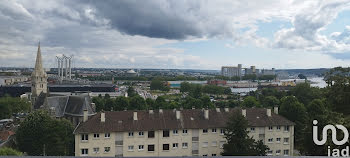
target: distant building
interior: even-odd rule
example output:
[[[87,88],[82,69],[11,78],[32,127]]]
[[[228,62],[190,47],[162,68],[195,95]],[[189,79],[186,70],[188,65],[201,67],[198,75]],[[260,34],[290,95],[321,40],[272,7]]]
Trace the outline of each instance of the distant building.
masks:
[[[228,83],[227,82],[226,80],[208,80],[207,83],[209,85],[224,86]]]
[[[223,146],[226,142],[224,135],[226,124],[230,116],[234,114],[240,114],[247,118],[249,126],[247,129],[250,136],[257,140],[262,140],[270,149],[267,154],[272,156],[292,156],[294,148],[294,123],[279,115],[277,106],[274,110],[258,108],[242,109],[237,108],[231,109],[227,108],[221,109],[220,108],[209,110],[201,109],[171,110],[125,111],[102,112],[89,118],[86,111],[84,118],[84,122],[78,125],[74,131],[75,139],[75,156],[106,157],[145,157],[168,156],[219,156],[223,150]]]
[[[86,109],[87,115],[91,116],[95,114],[94,104],[91,101],[90,96],[86,94],[73,96],[57,95],[51,95],[48,90],[47,85],[47,75],[43,68],[42,64],[42,60],[40,46],[39,42],[35,67],[31,77],[32,77],[31,93],[26,96],[32,100],[33,108],[34,110],[41,109],[47,110],[51,115],[52,117],[59,118],[65,118],[71,121],[75,125],[76,125],[83,120],[83,111]]]
[[[18,83],[25,82],[29,81],[29,77],[27,76],[0,76],[0,86],[11,85]]]
[[[126,76],[131,77],[135,77],[139,74],[132,69],[130,70],[128,70],[125,74]]]
[[[221,74],[222,76],[231,77],[240,77],[242,74],[242,64],[238,64],[238,66],[237,67],[231,66],[222,66],[221,70]]]
[[[274,68],[270,69],[272,70],[264,69],[261,71],[261,75],[276,75],[275,70]]]

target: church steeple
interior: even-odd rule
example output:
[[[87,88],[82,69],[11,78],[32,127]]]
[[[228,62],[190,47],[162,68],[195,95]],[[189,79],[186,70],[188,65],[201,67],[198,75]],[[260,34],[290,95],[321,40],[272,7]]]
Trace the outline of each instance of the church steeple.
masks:
[[[33,72],[31,76],[32,85],[31,89],[33,98],[34,97],[36,97],[40,95],[40,93],[47,93],[47,75],[43,68],[42,61],[41,51],[40,47],[40,43],[39,41],[38,47],[36,59],[35,67]]]
[[[36,59],[35,67],[35,71],[39,71],[43,70],[42,63],[41,51],[40,47],[40,43],[39,41],[38,47]]]

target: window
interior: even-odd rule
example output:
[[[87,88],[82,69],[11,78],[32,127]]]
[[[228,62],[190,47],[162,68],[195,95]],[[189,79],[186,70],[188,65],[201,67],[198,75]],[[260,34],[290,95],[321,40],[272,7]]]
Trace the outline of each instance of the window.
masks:
[[[269,138],[268,141],[270,143],[274,142],[273,141],[273,138]]]
[[[134,132],[129,132],[128,135],[129,137],[133,137],[134,136]]]
[[[173,143],[173,148],[178,148],[178,143]]]
[[[216,154],[212,154],[212,156],[218,156]]]
[[[220,129],[220,134],[224,134],[225,130],[224,129]]]
[[[169,130],[163,130],[163,137],[169,137]]]
[[[99,153],[99,149],[100,148],[96,147],[94,148],[93,149],[94,154],[95,153]]]
[[[88,141],[88,134],[82,134],[81,136],[81,140],[84,141]]]
[[[188,148],[188,143],[186,142],[184,143],[182,143],[182,148]]]
[[[273,129],[273,126],[269,126],[268,129],[270,131],[274,130]]]
[[[95,139],[99,138],[99,134],[96,134],[95,132],[94,137]]]
[[[289,138],[284,138],[284,144],[288,144],[289,142]]]
[[[144,136],[144,132],[142,131],[140,131],[139,134],[139,136]]]
[[[215,129],[214,127],[212,130],[212,133],[216,133],[217,131],[216,127]]]
[[[227,142],[223,141],[218,142],[221,144],[219,144],[221,149],[222,149],[224,145],[224,144]]]
[[[88,149],[81,149],[81,155],[88,155]]]
[[[185,128],[183,131],[183,134],[187,134],[188,132],[187,128],[186,130]]]
[[[148,151],[154,151],[155,149],[155,145],[148,145]]]
[[[289,150],[284,150],[284,155],[287,156],[289,155]]]
[[[173,134],[176,135],[178,135],[178,130],[173,130]]]
[[[110,147],[104,147],[104,152],[108,153],[109,151],[110,153]]]
[[[278,142],[278,144],[281,140],[281,138],[276,138],[276,142]]]
[[[154,138],[155,134],[154,131],[148,131],[148,138]]]
[[[212,141],[211,147],[212,146],[217,146],[217,141]]]
[[[105,138],[110,138],[110,133],[105,133]]]
[[[281,151],[282,150],[276,150],[276,155],[280,155]]]
[[[203,129],[203,133],[208,133],[208,129]]]
[[[276,128],[278,131],[281,130],[281,126],[277,126]],[[276,152],[277,152],[277,151],[276,150]]]
[[[134,146],[132,145],[130,146],[128,146],[128,151],[133,151],[134,150]]]
[[[208,147],[208,142],[203,142],[202,148],[203,147]]]
[[[138,150],[144,150],[144,145],[139,145],[138,148]]]
[[[255,132],[255,128],[253,127],[251,128],[250,129],[251,132]]]
[[[273,154],[273,150],[269,150],[267,153],[267,155],[272,155]]]
[[[288,132],[289,130],[289,126],[285,126],[284,129],[285,132]]]
[[[169,151],[169,144],[163,144],[163,150],[167,151],[168,149]]]

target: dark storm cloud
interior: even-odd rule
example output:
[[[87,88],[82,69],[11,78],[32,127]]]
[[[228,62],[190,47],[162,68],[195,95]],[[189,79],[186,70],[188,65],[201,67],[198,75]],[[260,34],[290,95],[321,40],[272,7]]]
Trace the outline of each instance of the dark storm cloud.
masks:
[[[186,3],[187,6],[179,5],[185,3],[180,3],[176,4],[175,1],[140,1],[134,0],[120,1],[108,0],[106,1],[89,1],[89,4],[95,7],[97,15],[108,19],[112,27],[123,33],[131,35],[140,35],[157,38],[176,39],[183,39],[189,36],[200,37],[202,34],[196,20],[186,16],[191,15],[190,12],[200,9],[199,4],[191,3]],[[82,1],[82,3],[86,3],[86,1]]]

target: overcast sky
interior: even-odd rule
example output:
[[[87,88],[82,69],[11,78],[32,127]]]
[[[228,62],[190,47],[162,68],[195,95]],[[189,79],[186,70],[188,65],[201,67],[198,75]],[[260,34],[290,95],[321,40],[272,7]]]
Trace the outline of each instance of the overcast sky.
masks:
[[[350,66],[350,0],[314,0],[310,1],[302,0],[251,0],[247,1],[237,0],[150,0],[144,1],[134,0],[16,0],[2,0],[0,6],[0,66],[33,67],[38,43],[40,41],[45,68],[55,67],[55,56],[63,54],[74,55],[74,67],[143,68],[172,68],[219,69],[223,65],[236,65],[240,63],[245,67],[254,64],[258,68],[314,68],[342,66]]]

